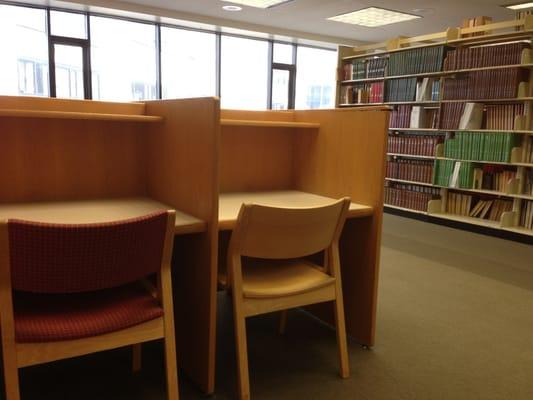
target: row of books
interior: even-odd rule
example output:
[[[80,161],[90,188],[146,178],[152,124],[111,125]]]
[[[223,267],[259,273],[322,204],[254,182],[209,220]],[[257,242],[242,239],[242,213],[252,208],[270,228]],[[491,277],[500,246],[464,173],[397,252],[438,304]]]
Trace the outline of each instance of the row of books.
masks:
[[[464,112],[465,107],[465,103],[443,103],[441,107],[440,128],[445,129],[458,129],[461,118]]]
[[[502,216],[504,212],[508,212],[512,211],[513,202],[511,200],[501,199],[479,199],[470,212],[469,216],[472,217],[491,220],[492,221],[501,221]]]
[[[485,120],[484,129],[503,130],[511,130],[515,129],[515,120],[517,116],[524,116],[524,103],[519,104],[512,104],[490,105],[486,106]]]
[[[485,166],[474,169],[474,189],[490,190],[505,193],[507,189],[509,182],[516,177],[516,170],[511,168],[497,165],[485,165]]]
[[[508,43],[497,45],[492,45],[473,47],[463,47],[447,51],[444,63],[444,70],[448,71],[506,65],[513,65],[520,64],[523,49],[528,47],[527,43],[521,42]]]
[[[409,128],[416,128],[437,129],[439,122],[439,112],[438,108],[428,108],[421,106],[413,106],[411,112],[410,117],[410,121]]]
[[[521,226],[526,228],[527,229],[533,229],[533,201],[525,201],[522,206],[522,210],[521,214],[520,223]]]
[[[441,71],[445,53],[445,46],[439,46],[420,48],[390,53],[387,75],[392,76],[415,74]]]
[[[474,183],[474,167],[473,163],[467,162],[462,162],[450,160],[436,160],[433,179],[433,183],[438,186],[456,188],[473,189]]]
[[[421,211],[427,211],[428,201],[439,198],[439,189],[428,187],[408,184],[404,184],[392,182],[388,182],[388,184],[385,188],[385,204],[405,208]]]
[[[510,162],[512,149],[520,145],[521,136],[513,133],[504,133],[498,132],[492,133],[470,132],[456,132],[455,137],[446,139],[444,143],[444,154],[446,158],[465,160],[505,162]]]
[[[386,175],[388,178],[404,180],[415,182],[428,183],[432,183],[433,171],[433,161],[421,160],[414,160],[396,159],[387,161],[387,166]]]
[[[512,211],[513,202],[511,200],[499,199],[493,199],[475,198],[474,196],[467,194],[453,192],[449,192],[446,205],[446,212],[450,214],[483,219],[487,219],[493,221],[500,221],[504,212]]]
[[[522,162],[526,163],[530,163],[533,164],[533,136],[526,136],[525,138],[524,136],[523,149],[523,158]]]
[[[357,104],[378,103],[382,103],[384,100],[384,82],[374,82],[372,83],[360,83],[350,86],[341,86],[340,102],[346,104]]]
[[[388,152],[390,153],[411,155],[428,156],[435,156],[435,149],[438,144],[443,142],[443,137],[440,135],[430,135],[418,134],[414,135],[408,134],[391,134],[388,138]]]
[[[341,80],[354,80],[370,78],[379,78],[384,76],[387,63],[387,57],[377,57],[379,58],[365,59],[356,59],[343,65]]]
[[[392,128],[410,128],[412,106],[408,105],[398,105],[392,110],[390,115],[389,126]]]
[[[386,90],[386,98],[385,96],[387,102],[400,102],[415,101],[416,97],[417,85],[417,78],[403,78],[399,79],[392,79],[387,81]]]
[[[517,97],[518,91],[519,83],[528,80],[525,70],[520,68],[509,68],[511,69],[480,71],[471,72],[452,78],[445,78],[443,89],[443,100],[470,99],[474,100],[481,99],[507,99]]]
[[[454,215],[469,216],[473,197],[470,195],[452,192],[449,192],[447,196],[446,208],[446,212]]]
[[[526,168],[524,174],[524,179],[523,194],[528,195],[532,195],[533,197],[533,169],[529,168]]]
[[[416,101],[420,102],[427,101],[439,101],[440,97],[440,79],[430,78],[425,78],[417,80],[416,91]]]

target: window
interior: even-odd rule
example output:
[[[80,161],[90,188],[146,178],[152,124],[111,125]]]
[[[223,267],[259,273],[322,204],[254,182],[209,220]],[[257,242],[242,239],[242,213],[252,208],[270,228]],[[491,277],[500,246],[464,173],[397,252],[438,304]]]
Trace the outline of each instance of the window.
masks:
[[[92,75],[93,99],[120,101],[133,101],[153,99],[157,99],[156,58],[156,36],[155,25],[120,20],[101,17],[91,17],[91,53]]]
[[[87,39],[86,15],[84,14],[56,11],[52,10],[50,13],[51,23],[51,34],[55,36],[70,37],[72,38]]]
[[[336,82],[337,53],[334,51],[299,46],[297,54],[296,103],[295,104],[297,109],[333,108],[335,103],[334,98]]]
[[[48,44],[46,30],[46,14],[44,10],[4,5],[0,5],[0,54],[2,55],[0,65],[0,95],[21,95],[44,96],[49,96],[48,61]]]
[[[162,80],[162,98],[184,98],[210,96],[216,96],[216,38],[215,34],[171,28],[161,27],[161,58]]]
[[[273,63],[289,64],[293,64],[293,51],[294,47],[290,44],[274,43],[273,50]]]
[[[222,36],[221,49],[221,108],[259,110],[267,108],[268,82],[268,42],[260,40],[246,39],[228,36]]]

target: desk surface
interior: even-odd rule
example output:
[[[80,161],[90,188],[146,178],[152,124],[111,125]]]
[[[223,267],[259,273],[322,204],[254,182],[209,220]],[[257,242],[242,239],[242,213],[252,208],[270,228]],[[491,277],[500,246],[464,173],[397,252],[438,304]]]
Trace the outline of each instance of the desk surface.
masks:
[[[233,193],[224,193],[219,196],[219,230],[232,230],[237,219],[240,208],[243,203],[254,203],[279,207],[315,207],[330,204],[334,199],[309,193],[298,191],[274,191],[270,192],[255,192]],[[372,216],[374,211],[372,207],[355,203],[351,203],[348,215],[349,218],[365,217]]]
[[[31,203],[0,204],[0,220],[15,218],[41,222],[71,224],[96,223],[106,222],[137,217],[161,210],[173,209],[162,203],[146,198],[128,198],[126,199],[112,199],[88,201],[78,201]],[[182,212],[176,211],[176,217],[175,234],[181,234],[203,232],[206,228],[205,222]]]

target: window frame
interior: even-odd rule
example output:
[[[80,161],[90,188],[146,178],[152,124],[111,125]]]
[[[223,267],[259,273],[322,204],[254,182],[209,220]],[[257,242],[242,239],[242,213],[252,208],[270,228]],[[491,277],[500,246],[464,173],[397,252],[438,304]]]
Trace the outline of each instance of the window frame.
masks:
[[[49,66],[48,80],[50,97],[56,97],[55,78],[55,63],[53,49],[55,44],[69,45],[83,47],[84,98],[93,99],[91,56],[91,33],[90,20],[92,16],[152,25],[155,27],[156,43],[155,61],[156,67],[156,95],[158,100],[162,99],[161,48],[161,28],[166,27],[214,34],[216,39],[216,66],[215,70],[216,96],[221,97],[221,40],[222,36],[230,36],[269,42],[267,93],[267,109],[272,109],[272,81],[273,69],[289,70],[290,74],[289,103],[289,109],[294,109],[296,97],[297,59],[297,52],[300,47],[307,47],[335,52],[336,50],[331,48],[308,44],[300,44],[288,41],[267,39],[241,34],[223,32],[215,30],[196,28],[163,22],[153,22],[137,18],[121,16],[99,12],[83,11],[54,6],[20,3],[16,1],[10,1],[0,0],[0,4],[10,5],[19,7],[46,10],[46,23],[48,40]],[[50,11],[68,12],[84,15],[86,19],[87,39],[81,39],[51,35],[50,22]],[[292,64],[273,63],[273,43],[288,44],[293,46],[293,57]]]

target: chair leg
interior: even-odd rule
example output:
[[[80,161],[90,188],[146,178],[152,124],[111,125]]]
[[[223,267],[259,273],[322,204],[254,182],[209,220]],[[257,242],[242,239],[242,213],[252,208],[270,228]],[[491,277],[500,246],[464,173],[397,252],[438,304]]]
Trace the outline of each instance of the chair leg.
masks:
[[[165,335],[164,341],[165,355],[166,372],[167,390],[167,400],[179,400],[178,379],[178,373],[176,356],[175,339],[174,335]]]
[[[349,368],[349,362],[347,346],[347,341],[345,323],[343,301],[340,299],[334,301],[335,309],[336,328],[337,336],[337,342],[339,355],[340,367],[340,374],[342,378],[348,378],[350,373]]]
[[[247,342],[246,331],[246,321],[245,317],[241,316],[239,312],[234,312],[235,338],[236,343],[237,361],[238,373],[239,395],[239,400],[250,400],[249,374],[248,365]]]
[[[15,354],[8,354],[10,355],[4,353],[4,379],[6,396],[6,400],[20,400],[19,380],[18,371],[18,367],[17,369]]]
[[[142,345],[143,344],[139,343],[138,344],[134,344],[132,347],[132,371],[133,373],[137,373],[141,371],[142,365]]]
[[[280,312],[279,329],[279,333],[283,335],[286,331],[287,320],[288,316],[288,310],[283,310]]]

